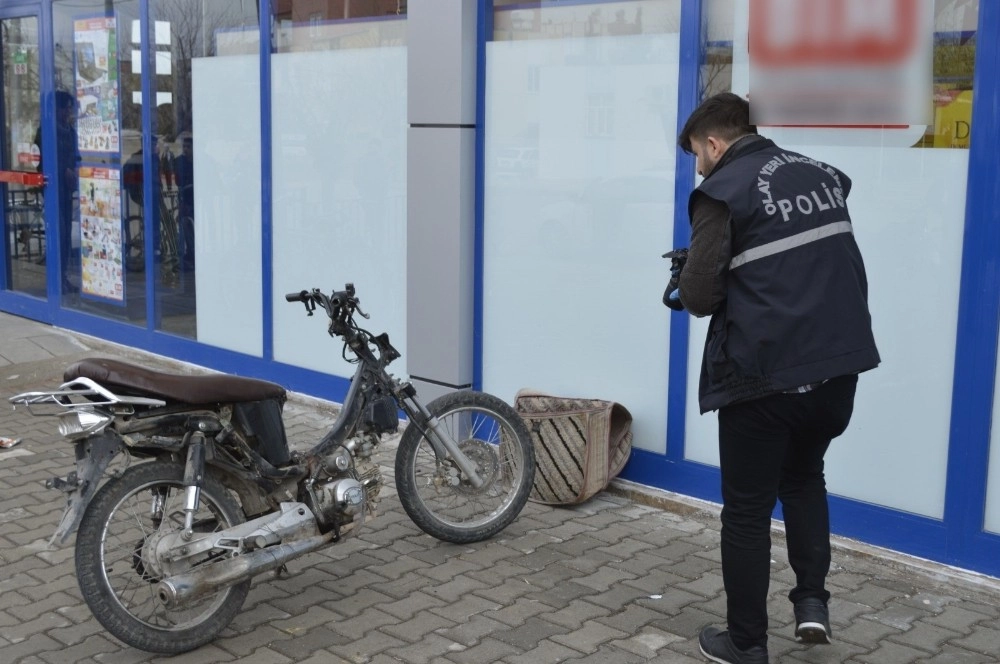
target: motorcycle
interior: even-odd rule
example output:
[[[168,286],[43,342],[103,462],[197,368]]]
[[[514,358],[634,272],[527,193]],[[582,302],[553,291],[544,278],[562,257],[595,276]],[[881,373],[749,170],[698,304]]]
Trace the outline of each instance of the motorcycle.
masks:
[[[443,541],[463,544],[486,540],[506,528],[523,509],[533,484],[535,461],[529,430],[514,409],[501,399],[483,392],[459,391],[422,405],[411,383],[394,377],[385,368],[400,355],[384,333],[377,336],[357,325],[355,314],[365,318],[352,284],[328,296],[316,289],[286,295],[286,301],[303,303],[309,317],[319,308],[329,316],[328,333],[343,340],[343,357],[358,365],[341,409],[330,431],[306,453],[290,451],[281,416],[286,389],[268,381],[226,375],[186,376],[163,373],[112,359],[85,359],[67,368],[59,390],[23,393],[8,399],[37,415],[59,415],[59,432],[76,446],[76,471],[45,483],[66,493],[67,504],[51,543],[62,544],[76,531],[75,568],[81,593],[96,619],[115,637],[134,648],[165,654],[186,652],[212,641],[240,611],[254,577],[273,570],[278,578],[289,561],[349,538],[376,515],[383,478],[374,456],[383,436],[398,431],[400,409],[409,421],[398,443],[394,464],[397,493],[404,510],[421,530]]]

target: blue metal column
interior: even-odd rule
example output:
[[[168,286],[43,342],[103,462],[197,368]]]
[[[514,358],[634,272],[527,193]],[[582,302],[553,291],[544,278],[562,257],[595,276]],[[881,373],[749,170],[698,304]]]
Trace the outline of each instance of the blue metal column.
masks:
[[[966,217],[960,292],[950,442],[944,519],[948,531],[947,555],[949,562],[1000,576],[1000,537],[983,533],[990,448],[990,434],[1000,321],[1000,169],[996,151],[1000,141],[1000,42],[995,38],[1000,32],[1000,2],[980,2],[979,6],[966,206]]]
[[[156,263],[160,232],[159,205],[159,164],[153,148],[154,129],[153,124],[156,108],[155,70],[155,35],[153,23],[150,19],[150,0],[139,0],[139,18],[141,29],[140,53],[142,70],[141,79],[141,93],[142,99],[141,118],[143,162],[143,197],[144,239],[146,314],[146,329],[151,331],[159,328],[157,293],[159,267]],[[122,38],[119,32],[118,41]]]
[[[670,312],[670,335],[666,458],[673,462],[683,461],[687,394],[687,367],[690,337],[690,316],[685,312]],[[700,70],[703,57],[703,0],[686,0],[681,6],[680,46],[677,121],[677,135],[682,130],[687,119],[700,102]],[[695,165],[693,158],[678,147],[676,151],[674,208],[673,248],[688,247],[690,240],[690,223],[688,215],[687,201],[694,187]]]
[[[474,279],[472,389],[481,391],[483,372],[483,301],[485,209],[484,195],[485,137],[486,44],[491,40],[493,31],[493,0],[479,0],[479,11],[477,21],[477,76],[476,87],[475,192]]]
[[[262,344],[263,358],[265,362],[273,360],[274,343],[273,324],[273,223],[272,196],[272,142],[271,119],[271,29],[273,18],[271,0],[261,0],[259,4],[260,109],[261,173],[261,216],[262,226],[261,233],[262,267]]]

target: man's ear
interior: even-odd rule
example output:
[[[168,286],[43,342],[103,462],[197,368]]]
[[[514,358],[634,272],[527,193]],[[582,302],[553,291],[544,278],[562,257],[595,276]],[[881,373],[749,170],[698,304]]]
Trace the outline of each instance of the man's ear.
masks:
[[[706,145],[710,149],[709,153],[712,157],[714,159],[724,151],[726,147],[726,143],[719,139],[713,136],[708,136],[705,141]]]

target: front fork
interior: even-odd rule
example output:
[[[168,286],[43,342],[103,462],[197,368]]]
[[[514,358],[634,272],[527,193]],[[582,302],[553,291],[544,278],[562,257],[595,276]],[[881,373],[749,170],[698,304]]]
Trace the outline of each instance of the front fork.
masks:
[[[475,464],[462,452],[457,443],[440,423],[413,395],[409,394],[405,399],[411,420],[415,420],[422,428],[438,459],[452,459],[474,488],[481,488],[485,481],[478,475]]]

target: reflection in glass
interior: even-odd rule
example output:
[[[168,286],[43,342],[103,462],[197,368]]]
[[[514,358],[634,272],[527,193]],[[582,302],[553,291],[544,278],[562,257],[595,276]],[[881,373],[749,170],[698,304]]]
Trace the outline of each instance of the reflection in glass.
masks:
[[[151,37],[149,73],[153,80],[155,110],[152,121],[154,154],[147,160],[156,175],[152,179],[155,201],[151,208],[156,236],[155,262],[157,329],[188,337],[199,338],[199,313],[222,291],[238,287],[252,272],[237,274],[217,270],[211,259],[212,254],[252,243],[244,260],[259,262],[260,215],[239,213],[240,204],[259,208],[260,169],[258,160],[241,158],[241,154],[260,152],[259,108],[258,21],[255,4],[231,0],[161,0],[151,4],[152,29],[144,32]],[[240,94],[223,94],[222,80],[235,74],[223,60],[238,60]],[[224,154],[219,148],[218,141],[235,128],[241,130],[241,145],[226,145]],[[245,199],[236,205],[218,206],[219,201],[232,203],[234,197]],[[217,232],[225,228],[230,239]]]
[[[494,0],[494,40],[544,39],[674,33],[679,31],[679,3],[660,0],[628,0],[620,2],[578,2],[563,0],[544,0],[532,3],[519,0]]]
[[[407,10],[407,0],[335,0],[318,4],[313,0],[277,0],[274,4],[275,31],[274,40],[276,53],[316,50],[334,50],[401,46],[405,44],[405,22],[390,20],[405,17]]]
[[[193,91],[198,63],[225,55],[253,58],[259,47],[257,5],[236,0],[161,0],[150,3],[151,25],[140,22],[139,4],[133,0],[109,3],[105,0],[57,0],[52,4],[56,89],[68,91],[76,100],[80,163],[76,173],[80,194],[72,207],[74,236],[67,277],[78,289],[64,289],[64,305],[110,318],[147,326],[148,288],[153,281],[155,328],[193,338],[197,337],[196,263],[197,201],[194,191],[207,173],[197,166],[200,149],[194,129],[199,115]],[[259,65],[244,67],[240,80],[252,89],[243,102],[250,107],[251,122],[240,137],[259,151]],[[238,185],[240,198],[259,191],[259,162],[255,173]],[[223,122],[227,129],[235,125],[231,117],[213,119],[203,126],[205,135],[213,133],[213,122]],[[143,94],[143,82],[152,78],[153,95],[147,100]],[[213,106],[235,100],[233,96],[218,100],[210,95],[206,103]],[[215,222],[220,228],[229,220],[217,213]],[[252,161],[244,159],[241,168],[252,168]],[[231,206],[230,213],[251,220]],[[144,45],[150,60],[142,61]]]
[[[58,180],[60,218],[70,217],[68,253],[61,256],[63,306],[141,325],[145,323],[145,301],[141,276],[128,272],[126,265],[126,234],[123,222],[128,212],[122,178],[123,150],[139,132],[142,109],[132,102],[132,93],[140,88],[129,75],[133,64],[130,54],[121,49],[123,28],[137,18],[138,3],[97,0],[57,0],[53,4],[53,27],[56,111],[60,161]],[[64,95],[71,100],[65,111],[58,110]]]
[[[4,148],[0,161],[0,169],[35,173],[41,169],[40,158],[41,137],[40,116],[40,80],[38,42],[38,18],[31,16],[0,20],[0,45],[4,69],[0,76],[5,84],[2,93],[3,134],[0,143]],[[3,216],[7,274],[6,279],[7,288],[40,297],[46,297],[45,249],[46,245],[41,189],[12,183],[0,184],[3,203]]]

